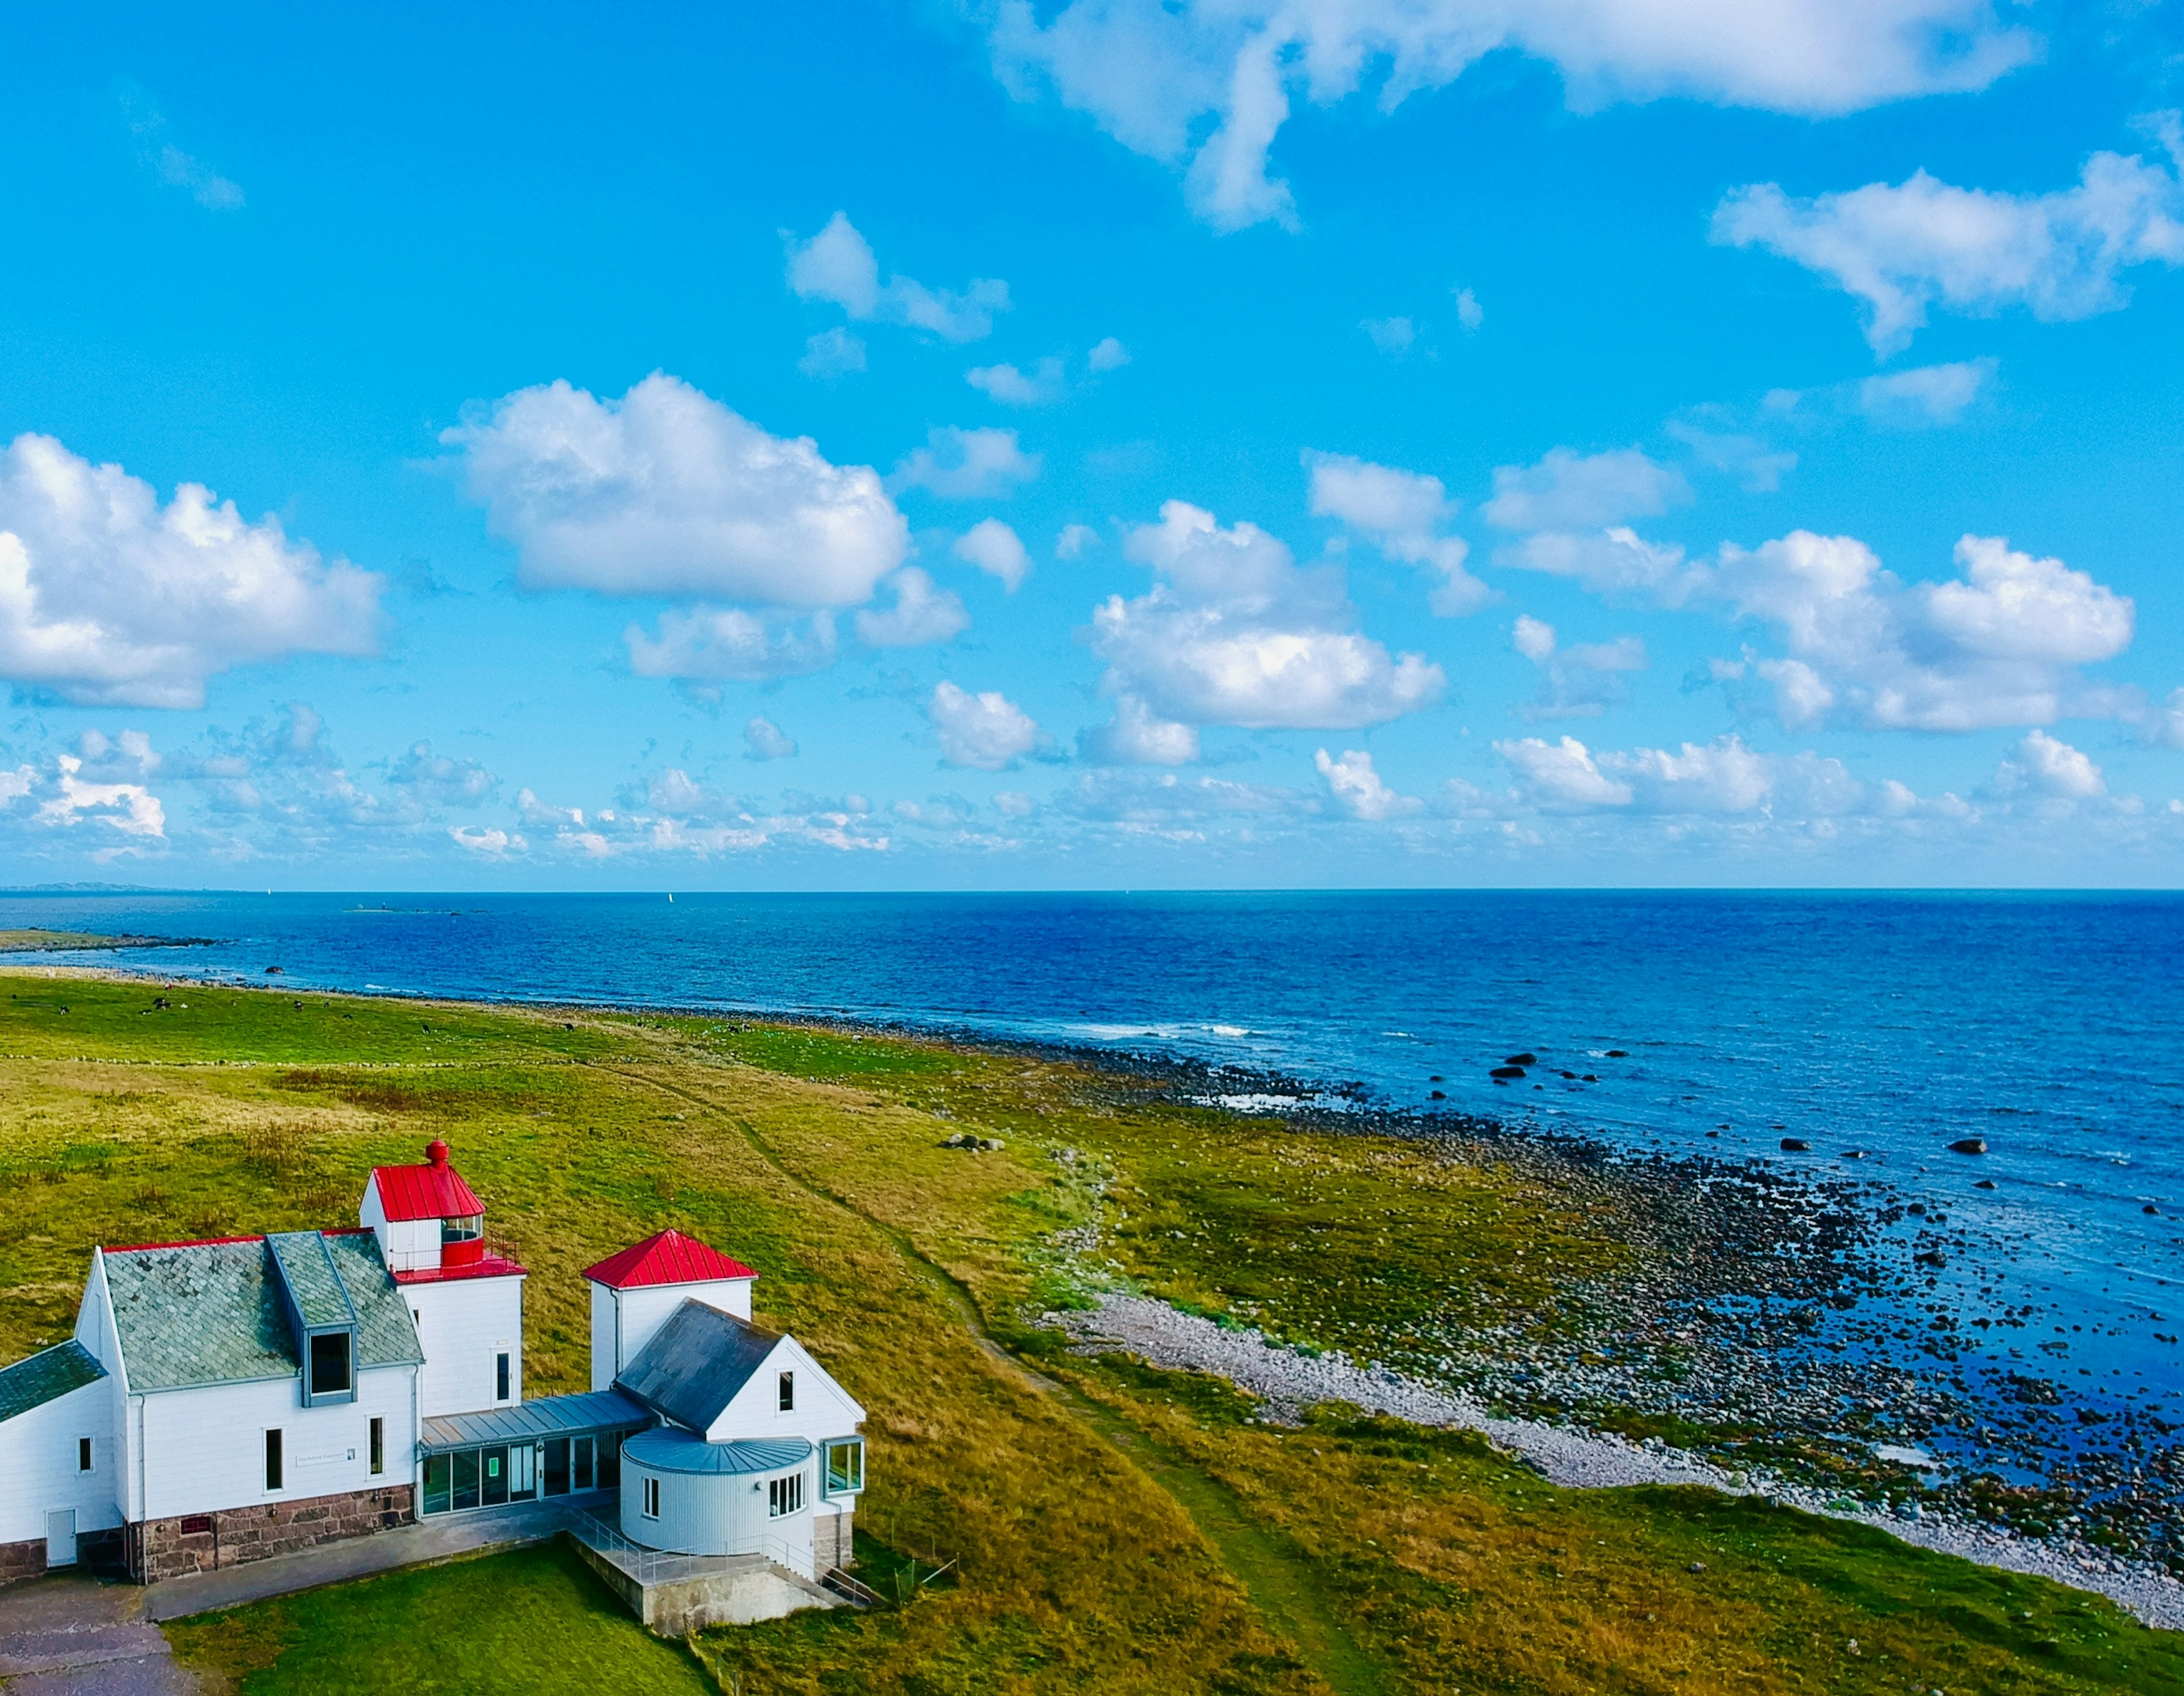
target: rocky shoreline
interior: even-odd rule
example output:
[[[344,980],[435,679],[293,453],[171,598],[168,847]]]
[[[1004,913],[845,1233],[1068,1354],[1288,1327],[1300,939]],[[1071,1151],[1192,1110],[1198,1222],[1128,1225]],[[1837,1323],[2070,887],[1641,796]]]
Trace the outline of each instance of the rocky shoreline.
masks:
[[[1822,1492],[1758,1469],[1728,1472],[1708,1459],[1652,1439],[1641,1443],[1572,1425],[1500,1416],[1474,1400],[1384,1368],[1362,1368],[1338,1353],[1313,1354],[1272,1345],[1256,1330],[1220,1325],[1145,1297],[1109,1292],[1088,1310],[1045,1313],[1041,1323],[1069,1334],[1079,1353],[1122,1348],[1157,1367],[1219,1375],[1267,1403],[1269,1418],[1289,1424],[1317,1403],[1341,1403],[1423,1425],[1474,1429],[1560,1487],[1597,1489],[1641,1485],[1702,1485],[1731,1493],[1759,1495],[1804,1510],[1871,1526],[1911,1544],[2103,1594],[2156,1628],[2184,1631],[2184,1583],[2151,1563],[2123,1559],[2083,1542],[2025,1537],[1943,1512],[1920,1510],[1914,1519],[1846,1504]]]

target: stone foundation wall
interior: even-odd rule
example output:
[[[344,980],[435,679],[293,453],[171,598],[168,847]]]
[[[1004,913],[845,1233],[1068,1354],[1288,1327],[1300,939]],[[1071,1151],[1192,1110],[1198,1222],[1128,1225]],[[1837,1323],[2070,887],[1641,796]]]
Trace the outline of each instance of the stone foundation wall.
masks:
[[[9,1543],[0,1543],[0,1585],[41,1574],[47,1570],[46,1544],[42,1538]]]
[[[127,1564],[131,1576],[148,1583],[197,1572],[208,1571],[374,1532],[414,1521],[413,1487],[404,1484],[139,1523],[127,1527]]]
[[[846,1508],[838,1515],[814,1514],[813,1523],[815,1570],[822,1574],[833,1568],[850,1569],[855,1563],[853,1539],[853,1512]]]

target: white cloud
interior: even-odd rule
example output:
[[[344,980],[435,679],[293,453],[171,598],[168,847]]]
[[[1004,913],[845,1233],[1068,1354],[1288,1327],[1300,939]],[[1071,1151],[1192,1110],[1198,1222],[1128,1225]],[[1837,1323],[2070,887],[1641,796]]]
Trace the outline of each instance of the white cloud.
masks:
[[[388,782],[408,788],[421,799],[437,805],[476,806],[490,796],[501,781],[475,758],[433,755],[429,742],[419,740],[388,767]]]
[[[1644,669],[1648,662],[1643,644],[1637,637],[1624,637],[1609,643],[1559,649],[1554,627],[1527,616],[1520,616],[1513,628],[1513,643],[1517,650],[1544,672],[1540,695],[1519,711],[1529,719],[1596,717],[1629,698],[1623,674]]]
[[[824,380],[865,371],[867,367],[867,349],[861,338],[838,326],[808,337],[805,355],[799,360],[798,367],[804,374]]]
[[[1998,363],[1991,357],[1975,360],[1936,365],[1864,378],[1857,388],[1858,410],[1875,422],[1903,429],[1955,424],[1992,382]]]
[[[1964,536],[1954,549],[1960,579],[1906,585],[1883,570],[1871,550],[1856,538],[1799,532],[1749,551],[1725,546],[1718,566],[1691,579],[1688,593],[1730,602],[1736,615],[1774,624],[1789,653],[1782,661],[1757,661],[1752,669],[1775,686],[1777,715],[1793,729],[1840,717],[1875,728],[1955,731],[2052,722],[2066,710],[2077,667],[2114,656],[2131,641],[2134,604],[2059,561],[2010,550],[2003,539]]]
[[[1104,338],[1088,351],[1087,364],[1094,373],[1102,373],[1121,368],[1131,362],[1131,355],[1126,346],[1113,336]]]
[[[1485,315],[1483,308],[1471,288],[1465,287],[1453,291],[1459,323],[1467,333],[1474,333],[1482,326]]]
[[[661,616],[656,638],[632,624],[623,633],[633,671],[640,676],[709,682],[764,680],[816,672],[833,663],[836,649],[835,622],[825,610],[813,614],[802,629],[777,616],[765,616],[737,608],[671,609]]]
[[[927,711],[939,736],[944,761],[952,766],[992,771],[1006,770],[1036,750],[1039,741],[1039,728],[1034,720],[998,690],[972,695],[944,680],[936,687]]]
[[[491,860],[504,859],[510,854],[528,853],[528,841],[520,834],[514,834],[497,828],[454,827],[448,828],[447,834],[458,846],[472,854]]]
[[[1853,190],[1796,199],[1774,183],[1747,185],[1726,195],[1713,217],[1714,240],[1741,246],[1759,244],[1828,278],[1864,303],[1870,346],[1883,356],[1905,347],[1936,305],[1984,316],[2015,304],[2048,321],[2075,320],[2122,307],[2130,297],[2119,273],[2145,263],[2184,264],[2184,193],[2176,167],[2184,158],[2178,115],[2170,112],[2156,121],[2171,168],[2108,152],[2094,153],[2071,189],[2022,196],[1956,187],[1919,170],[1897,187],[1877,182]]]
[[[1041,456],[1022,451],[1015,429],[938,427],[928,430],[927,444],[908,454],[889,476],[894,488],[922,487],[945,499],[1004,498],[1039,475]]]
[[[994,279],[974,279],[961,293],[935,289],[898,274],[882,284],[874,251],[843,212],[838,210],[824,228],[807,241],[799,241],[790,232],[781,232],[788,250],[787,277],[789,287],[801,298],[826,300],[840,306],[853,320],[885,321],[924,331],[958,343],[981,339],[991,332],[994,314],[1011,309],[1008,284]]]
[[[970,625],[971,619],[960,598],[952,592],[939,589],[928,574],[917,566],[905,566],[889,580],[896,594],[896,605],[886,610],[860,610],[854,621],[859,639],[868,646],[891,648],[913,647],[948,642]]]
[[[955,555],[999,579],[1008,592],[1013,594],[1033,568],[1025,547],[1013,529],[998,519],[989,517],[979,522],[952,544]]]
[[[139,161],[163,183],[188,193],[201,207],[217,211],[240,210],[246,203],[242,188],[198,158],[163,139],[167,123],[161,112],[137,91],[129,89],[120,97],[124,119],[137,143]]]
[[[1065,526],[1057,535],[1054,552],[1057,560],[1073,560],[1081,556],[1087,548],[1096,545],[1099,540],[1098,533],[1087,525],[1073,522]]]
[[[1357,728],[1415,711],[1438,698],[1446,681],[1440,668],[1415,653],[1391,658],[1384,645],[1346,628],[1352,616],[1339,566],[1299,571],[1282,543],[1248,522],[1222,530],[1210,513],[1178,500],[1163,505],[1161,523],[1138,526],[1127,536],[1126,552],[1156,572],[1158,580],[1149,594],[1130,600],[1116,594],[1094,611],[1093,646],[1109,667],[1103,686],[1109,693],[1137,697],[1156,719],[1185,724],[1228,724],[1247,728]]]
[[[748,720],[744,733],[745,750],[744,759],[756,762],[795,757],[799,751],[799,745],[782,731],[779,727],[764,717],[755,716]]]
[[[365,656],[377,651],[381,578],[338,560],[328,565],[309,543],[290,541],[274,516],[249,523],[201,484],[183,483],[164,508],[152,488],[115,465],[92,466],[51,438],[25,433],[0,452],[0,678],[81,703],[186,708],[203,706],[207,678],[236,667],[309,652]]]
[[[1501,466],[1494,471],[1496,494],[1480,510],[1495,527],[1513,531],[1570,531],[1614,525],[1633,516],[1657,516],[1691,499],[1691,492],[1680,471],[1658,463],[1635,448],[1582,456],[1560,447],[1550,450],[1537,465],[1529,467]]]
[[[1795,468],[1799,460],[1794,452],[1774,449],[1770,444],[1754,436],[1741,432],[1716,431],[1686,420],[1672,419],[1664,426],[1667,433],[1690,446],[1697,462],[1736,477],[1749,493],[1771,492],[1779,487],[1783,476]]]
[[[1633,795],[1630,785],[1603,773],[1585,745],[1567,734],[1553,745],[1536,738],[1495,742],[1494,748],[1513,770],[1520,799],[1544,812],[1580,811],[1628,806]]]
[[[1488,53],[1510,47],[1552,63],[1563,75],[1575,106],[1676,95],[1802,114],[1841,113],[1919,93],[1981,87],[2033,54],[2036,42],[2023,30],[1999,26],[1986,0],[1874,0],[1852,7],[1823,0],[1708,0],[1674,7],[1633,0],[1571,0],[1551,7],[1484,0],[1078,0],[1041,15],[1028,0],[1002,0],[991,12],[994,70],[1016,98],[1035,99],[1049,89],[1132,150],[1183,168],[1192,207],[1216,228],[1234,229],[1262,220],[1296,222],[1289,186],[1269,174],[1269,151],[1298,92],[1317,106],[1334,105],[1377,78],[1379,109],[1389,112],[1415,92],[1446,86]]]
[[[1788,757],[1757,752],[1732,734],[1701,745],[1685,741],[1677,751],[1651,748],[1596,752],[1568,735],[1554,744],[1534,738],[1493,744],[1516,780],[1509,798],[1521,806],[1551,813],[1629,812],[1669,818],[1752,817],[1778,811],[1805,821],[1858,813],[1902,816],[1924,805],[1903,784],[1892,783],[1874,789],[1858,781],[1838,762],[1805,751]],[[1491,801],[1474,790],[1468,799]]]
[[[830,465],[810,438],[777,438],[688,384],[656,372],[616,400],[602,401],[563,381],[509,393],[440,438],[460,451],[471,497],[488,506],[489,528],[518,549],[519,577],[526,589],[584,589],[607,594],[685,596],[788,606],[838,606],[861,602],[907,553],[908,527],[870,467]]]
[[[1416,342],[1416,331],[1412,321],[1407,315],[1362,321],[1361,327],[1380,352],[1392,357],[1400,357],[1408,353]]]
[[[1339,806],[1353,818],[1375,822],[1423,812],[1424,801],[1390,789],[1376,772],[1369,751],[1346,750],[1339,759],[1332,758],[1324,747],[1315,753],[1315,765]]]
[[[1682,597],[1679,587],[1691,577],[1681,547],[1649,543],[1626,526],[1615,526],[1590,536],[1554,532],[1535,535],[1496,551],[1496,563],[1573,578],[1597,593],[1648,591],[1673,604]]]
[[[543,801],[526,785],[518,792],[517,803],[519,815],[523,823],[534,828],[554,828],[582,827],[586,822],[582,808],[554,807]]]
[[[1027,374],[1011,363],[973,368],[967,373],[967,382],[1000,404],[1021,406],[1047,404],[1065,398],[1068,388],[1062,360],[1055,355],[1041,360],[1032,373]]]
[[[2015,759],[2005,759],[1998,767],[1992,789],[2003,796],[2024,789],[2051,799],[2067,801],[2091,800],[2108,794],[2101,768],[2081,750],[2036,728],[2029,733],[2018,745]]]
[[[1113,718],[1109,723],[1088,729],[1080,739],[1086,757],[1102,764],[1182,765],[1197,761],[1201,752],[1200,732],[1192,725],[1160,718],[1139,698],[1126,693],[1117,697]]]
[[[1490,597],[1490,590],[1465,569],[1468,545],[1460,538],[1436,535],[1436,529],[1457,511],[1440,479],[1346,456],[1306,451],[1302,460],[1310,472],[1310,509],[1315,515],[1333,516],[1369,536],[1388,557],[1429,570],[1440,579],[1429,597],[1432,610],[1441,616],[1458,616],[1474,611]]]

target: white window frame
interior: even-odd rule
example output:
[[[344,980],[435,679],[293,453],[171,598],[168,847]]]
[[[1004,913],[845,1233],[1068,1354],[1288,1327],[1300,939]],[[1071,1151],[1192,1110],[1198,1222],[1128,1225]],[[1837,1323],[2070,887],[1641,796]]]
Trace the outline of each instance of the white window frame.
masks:
[[[770,1520],[793,1516],[802,1510],[804,1504],[804,1474],[800,1470],[796,1472],[771,1480],[768,1484],[768,1516]]]
[[[286,1476],[287,1467],[284,1427],[264,1428],[265,1445],[265,1467],[263,1495],[270,1496],[285,1495],[287,1488]],[[279,1479],[272,1480],[274,1451],[277,1446],[279,1453]]]
[[[91,1437],[80,1437],[77,1442],[77,1470],[81,1475],[95,1471],[95,1456],[94,1438]]]
[[[795,1374],[793,1369],[781,1371],[778,1375],[777,1387],[777,1412],[790,1413],[795,1411]]]
[[[641,1511],[644,1517],[656,1520],[660,1517],[660,1481],[657,1477],[647,1476],[643,1479],[642,1504]]]

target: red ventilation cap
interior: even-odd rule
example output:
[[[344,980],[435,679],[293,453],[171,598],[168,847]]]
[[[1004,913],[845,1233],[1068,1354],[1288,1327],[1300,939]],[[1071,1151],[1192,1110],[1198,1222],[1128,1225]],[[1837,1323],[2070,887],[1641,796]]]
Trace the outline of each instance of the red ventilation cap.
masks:
[[[448,1167],[449,1157],[448,1146],[444,1141],[436,1136],[426,1147],[426,1163],[432,1168],[443,1169]]]

